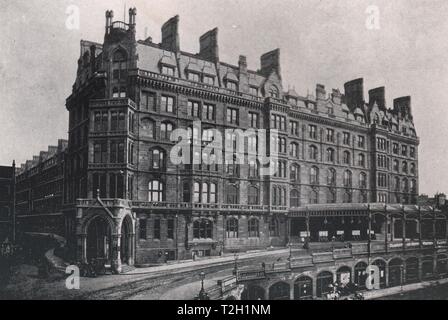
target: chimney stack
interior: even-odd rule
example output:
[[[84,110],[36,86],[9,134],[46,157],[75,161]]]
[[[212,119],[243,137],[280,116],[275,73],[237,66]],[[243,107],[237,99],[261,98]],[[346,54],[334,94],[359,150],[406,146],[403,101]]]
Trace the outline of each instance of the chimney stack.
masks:
[[[346,103],[350,110],[352,110],[352,111],[358,107],[362,107],[364,103],[364,95],[363,80],[364,79],[360,78],[351,81],[344,84],[345,93],[345,97]]]
[[[369,89],[368,95],[369,93],[369,105],[371,105],[372,106],[376,101],[376,103],[380,109],[384,109],[386,108],[385,97],[385,87],[381,87],[370,90]]]
[[[112,21],[114,14],[113,15],[113,10],[107,10],[105,14],[106,18],[106,34],[109,34],[112,25]]]
[[[280,57],[280,49],[276,49],[274,50],[269,52],[262,55],[260,61],[261,59],[261,73],[266,77],[270,75],[273,71],[277,72],[278,76],[281,78]]]
[[[180,51],[180,41],[178,28],[179,20],[179,16],[177,15],[170,19],[163,25],[161,30],[162,32],[162,38],[161,49],[169,51],[176,52]]]
[[[317,84],[316,87],[316,100],[325,100],[326,98],[326,93],[325,86],[321,84]]]
[[[131,29],[135,29],[136,21],[136,17],[137,11],[135,7],[129,9],[129,24]]]
[[[218,28],[214,28],[214,29],[207,32],[201,36],[199,40],[200,42],[200,51],[199,56],[206,60],[208,60],[216,63],[217,62],[219,61],[219,56],[218,33]]]

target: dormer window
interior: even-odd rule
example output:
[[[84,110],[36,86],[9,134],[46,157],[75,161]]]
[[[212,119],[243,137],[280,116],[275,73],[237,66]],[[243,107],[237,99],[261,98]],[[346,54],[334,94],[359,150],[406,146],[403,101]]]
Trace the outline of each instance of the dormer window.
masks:
[[[162,65],[161,73],[168,76],[174,76],[174,71],[175,73],[174,67],[169,66],[165,65],[163,67]]]
[[[208,85],[212,85],[213,86],[215,82],[215,78],[212,76],[205,75],[203,78],[203,83]]]
[[[192,72],[188,72],[188,80],[196,82],[200,82],[200,75],[198,73]]]
[[[227,81],[226,84],[226,88],[229,90],[237,91],[237,83],[233,81]]]
[[[277,98],[278,100],[279,96],[279,92],[278,89],[274,86],[272,86],[269,90],[269,96],[273,98]]]
[[[249,90],[249,93],[254,96],[258,96],[259,95],[259,91],[257,87],[255,87],[251,86]]]

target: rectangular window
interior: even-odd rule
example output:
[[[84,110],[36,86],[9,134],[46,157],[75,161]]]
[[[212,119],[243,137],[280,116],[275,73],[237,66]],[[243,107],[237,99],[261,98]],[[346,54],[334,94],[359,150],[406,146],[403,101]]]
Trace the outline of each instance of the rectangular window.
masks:
[[[230,90],[236,91],[237,89],[237,83],[232,81],[227,81],[226,88]]]
[[[215,119],[215,105],[206,103],[203,104],[202,113],[202,119],[205,120],[214,121]]]
[[[239,110],[232,108],[227,108],[227,123],[231,124],[238,125],[239,120],[239,116],[238,112]]]
[[[415,153],[415,148],[414,147],[410,147],[410,156],[411,158],[415,158],[416,154]]]
[[[203,83],[208,85],[212,85],[213,87],[214,83],[214,77],[205,75],[203,78]]]
[[[170,239],[174,239],[174,233],[175,223],[174,219],[168,219],[167,222],[167,238]]]
[[[334,142],[334,130],[332,129],[327,129],[326,132],[326,136],[327,142]]]
[[[153,238],[156,239],[161,239],[161,223],[160,219],[155,219],[154,222],[153,234],[154,234]]]
[[[151,92],[142,92],[141,103],[142,110],[151,111],[156,111],[156,94]]]
[[[254,96],[258,96],[258,89],[257,87],[253,87],[251,86],[249,90],[249,93]]]
[[[291,121],[290,124],[290,130],[291,134],[297,136],[298,134],[298,123],[295,121]]]
[[[407,156],[407,146],[406,145],[402,145],[402,156],[408,157]]]
[[[140,219],[139,222],[139,239],[142,240],[146,240],[147,238],[147,220],[145,219]]]
[[[259,119],[258,121],[259,116],[258,113],[250,112],[249,111],[249,115],[250,127],[254,128],[258,128],[259,124]]]
[[[105,142],[94,143],[94,163],[107,163],[107,143]]]
[[[398,143],[393,143],[393,153],[397,155],[399,154],[399,147]]]
[[[358,147],[364,149],[365,147],[365,137],[363,136],[358,136]]]
[[[188,112],[190,116],[199,118],[200,116],[200,103],[195,101],[190,101],[189,99],[188,104]]]
[[[162,74],[170,76],[174,76],[174,70],[176,70],[172,67],[166,66],[162,66]]]
[[[314,125],[309,125],[309,138],[312,139],[317,139],[317,127]]]
[[[108,113],[99,111],[100,112],[95,112],[94,117],[94,131],[99,132],[103,132],[108,130]]]
[[[161,100],[161,111],[163,112],[174,113],[174,98],[170,96],[166,96],[162,95]]]
[[[190,72],[188,74],[188,80],[196,82],[200,82],[200,75],[198,73]]]
[[[350,145],[350,133],[346,132],[344,132],[343,135],[343,144],[346,145]]]

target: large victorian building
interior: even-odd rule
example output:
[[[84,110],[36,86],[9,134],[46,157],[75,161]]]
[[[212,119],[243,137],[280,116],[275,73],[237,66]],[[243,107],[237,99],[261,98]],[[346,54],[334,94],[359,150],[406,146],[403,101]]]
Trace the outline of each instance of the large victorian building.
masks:
[[[318,242],[332,239],[353,241],[367,239],[368,233],[382,239],[393,238],[395,228],[403,235],[401,219],[397,227],[391,227],[395,219],[378,221],[372,228],[363,213],[373,203],[387,211],[386,204],[415,204],[418,192],[418,139],[413,123],[410,96],[395,99],[391,108],[386,105],[384,88],[371,89],[366,102],[362,78],[345,83],[343,94],[337,88],[328,92],[323,85],[317,85],[315,95],[301,96],[294,91],[283,89],[279,49],[263,54],[259,71],[249,70],[244,56],[234,65],[219,61],[218,29],[207,32],[199,38],[199,54],[181,51],[177,15],[162,26],[162,43],[154,43],[151,38],[136,41],[136,9],[130,9],[128,23],[113,20],[113,12],[107,11],[104,43],[81,41],[81,52],[75,84],[66,104],[69,115],[69,141],[65,154],[63,199],[64,233],[81,261],[104,256],[120,269],[122,264],[147,264],[227,252],[280,246],[309,239]],[[171,152],[178,141],[170,136],[175,129],[187,129],[193,157],[200,158],[204,144],[214,140],[209,129],[218,129],[226,138],[225,129],[265,129],[267,134],[276,129],[275,146],[276,159],[270,159],[275,172],[272,176],[259,174],[264,165],[255,160],[239,164],[231,162],[211,164],[173,164]],[[246,158],[258,153],[260,147],[255,136],[247,136],[244,151]],[[422,233],[415,223],[408,232],[415,236]],[[200,120],[201,128],[192,125]]]

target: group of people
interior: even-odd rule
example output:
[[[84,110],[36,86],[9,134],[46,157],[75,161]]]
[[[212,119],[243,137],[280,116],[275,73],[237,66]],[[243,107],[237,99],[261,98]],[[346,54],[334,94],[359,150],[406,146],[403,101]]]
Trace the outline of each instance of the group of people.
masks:
[[[359,290],[358,286],[355,284],[351,282],[344,284],[336,282],[334,283],[329,285],[329,291],[327,294],[327,299],[330,300],[339,300],[344,297],[347,297],[347,299],[354,300],[363,300],[364,298],[362,294],[363,293],[358,292]]]

